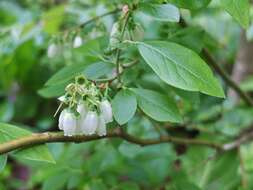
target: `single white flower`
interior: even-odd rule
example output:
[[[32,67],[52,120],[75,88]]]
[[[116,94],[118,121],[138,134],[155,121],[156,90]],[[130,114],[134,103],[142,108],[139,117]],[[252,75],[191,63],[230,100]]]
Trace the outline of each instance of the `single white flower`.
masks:
[[[98,117],[97,113],[93,111],[89,111],[84,119],[81,123],[81,129],[83,134],[87,135],[91,135],[95,133],[98,125]]]
[[[58,52],[58,47],[55,43],[51,43],[53,44],[50,44],[47,50],[47,54],[49,58],[52,58],[56,56]]]
[[[113,120],[111,103],[107,100],[103,100],[100,104],[100,109],[101,113],[104,118],[106,124],[107,123],[112,122]]]
[[[96,132],[99,136],[105,136],[106,134],[106,124],[103,116],[101,114],[99,117],[99,121],[98,126]]]
[[[77,111],[80,115],[81,117],[85,117],[87,113],[88,110],[85,104],[83,103],[79,103],[77,106]]]
[[[77,124],[77,120],[74,114],[70,112],[66,111],[64,115],[63,124],[64,136],[70,136],[75,135],[76,131]]]
[[[58,121],[58,126],[60,130],[63,130],[63,122],[66,111],[66,109],[64,109],[60,114]]]
[[[87,114],[88,109],[87,108],[85,104],[81,103],[79,103],[77,107],[77,111],[80,115],[78,119],[77,120],[76,134],[82,134],[82,130],[81,125],[82,127],[82,122],[83,122]]]
[[[82,44],[82,38],[80,36],[77,36],[74,38],[73,45],[74,48],[79,48]]]

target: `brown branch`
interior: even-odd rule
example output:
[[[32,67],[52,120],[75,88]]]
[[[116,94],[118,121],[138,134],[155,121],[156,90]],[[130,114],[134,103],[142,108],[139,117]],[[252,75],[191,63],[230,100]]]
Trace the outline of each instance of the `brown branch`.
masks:
[[[233,141],[229,143],[224,144],[223,146],[223,150],[225,150],[225,151],[234,149],[240,147],[240,145],[244,144],[252,140],[253,138],[253,130],[250,131],[246,132],[248,133],[244,133]]]
[[[110,132],[105,136],[101,136],[93,135],[91,136],[79,135],[68,137],[69,136],[64,136],[62,132],[35,133],[30,136],[26,136],[0,144],[0,154],[4,154],[18,149],[28,148],[34,146],[47,143],[60,142],[71,142],[78,143],[92,141],[102,139],[119,138],[127,141],[131,143],[137,144],[141,146],[156,145],[156,144],[169,143],[181,144],[194,145],[206,146],[211,147],[218,150],[222,150],[223,146],[212,142],[202,140],[194,139],[189,139],[174,137],[164,137],[160,139],[142,139],[128,134],[119,130],[115,130]]]
[[[219,144],[214,142],[198,139],[182,138],[178,137],[166,136],[162,136],[161,138],[149,139],[144,139],[133,136],[123,131],[118,129],[111,131],[105,136],[99,136],[95,135],[89,136],[81,135],[71,136],[66,136],[61,132],[36,133],[32,134],[33,135],[23,137],[16,139],[0,144],[0,155],[16,150],[21,149],[30,148],[30,147],[47,143],[60,142],[68,142],[79,143],[97,140],[104,139],[118,138],[129,142],[135,144],[142,146],[154,145],[159,144],[165,143],[169,143],[185,145],[191,145],[195,146],[195,145],[208,147],[213,148],[220,152],[224,152],[233,150],[250,141],[253,137],[253,131],[252,131],[241,136],[231,142],[223,144]]]

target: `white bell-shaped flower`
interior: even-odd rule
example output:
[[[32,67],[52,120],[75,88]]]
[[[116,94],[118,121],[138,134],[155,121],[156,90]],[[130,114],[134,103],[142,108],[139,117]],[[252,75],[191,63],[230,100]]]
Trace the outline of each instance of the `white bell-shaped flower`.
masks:
[[[64,115],[63,124],[64,136],[72,136],[76,134],[77,120],[74,114],[70,112],[67,111]]]
[[[81,129],[83,134],[87,135],[91,135],[95,133],[98,125],[98,117],[97,113],[93,111],[89,111],[84,119],[81,123]]]
[[[103,117],[104,117],[105,123],[108,123],[113,121],[113,117],[111,103],[107,100],[103,100],[100,104],[100,110]]]
[[[85,117],[87,114],[87,110],[88,112],[87,106],[83,103],[79,103],[77,106],[77,111],[80,115],[81,117]]]
[[[58,121],[58,126],[60,130],[63,130],[63,122],[66,111],[66,109],[64,109],[60,114]]]
[[[82,122],[83,122],[87,114],[88,110],[85,104],[81,103],[79,103],[77,107],[77,111],[80,115],[78,119],[77,120],[76,134],[82,134],[82,130],[81,125],[82,127]]]
[[[83,41],[82,43],[82,38],[80,36],[77,36],[74,38],[73,45],[74,48],[78,48],[82,45]]]
[[[50,44],[47,50],[47,54],[49,58],[52,58],[56,56],[58,52],[58,47],[55,43],[51,43],[53,44]]]
[[[99,136],[105,136],[106,134],[106,124],[103,116],[101,114],[99,117],[99,121],[98,126],[96,132]]]

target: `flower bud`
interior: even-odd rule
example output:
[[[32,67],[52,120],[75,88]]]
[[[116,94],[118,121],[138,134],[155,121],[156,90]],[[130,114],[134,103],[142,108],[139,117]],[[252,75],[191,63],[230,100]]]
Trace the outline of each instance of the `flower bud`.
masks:
[[[60,114],[58,122],[58,126],[60,130],[63,130],[63,124],[64,116],[66,112],[66,109],[64,109]]]
[[[47,50],[47,54],[49,58],[52,58],[56,56],[58,52],[58,47],[55,43],[51,43],[53,44],[50,44]]]
[[[90,135],[94,134],[97,128],[98,124],[98,117],[97,113],[93,111],[89,111],[84,119],[81,123],[81,127],[82,133],[86,135]]]
[[[112,108],[110,102],[107,100],[103,100],[100,104],[100,110],[103,117],[104,117],[105,123],[108,123],[113,121],[112,112]]]
[[[113,24],[112,29],[110,34],[109,45],[110,48],[113,49],[117,48],[120,42],[120,36],[121,32],[120,31],[120,27],[118,22],[117,22]]]
[[[124,5],[122,8],[122,12],[125,14],[127,14],[129,10],[129,9],[128,5]]]
[[[75,48],[79,48],[82,44],[82,38],[80,36],[76,36],[74,39],[73,46]]]
[[[64,115],[63,124],[64,136],[70,136],[75,135],[76,132],[77,120],[74,114],[67,111],[66,111]]]
[[[106,124],[103,116],[101,114],[99,117],[99,121],[98,126],[96,132],[99,136],[105,136],[106,134]]]

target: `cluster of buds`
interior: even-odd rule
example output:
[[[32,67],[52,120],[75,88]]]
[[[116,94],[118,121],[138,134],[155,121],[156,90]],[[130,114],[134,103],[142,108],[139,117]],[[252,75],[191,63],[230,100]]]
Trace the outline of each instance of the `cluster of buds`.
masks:
[[[112,110],[111,104],[105,97],[107,93],[107,89],[105,89],[105,95],[103,95],[97,86],[82,76],[76,77],[75,83],[69,84],[66,88],[66,94],[59,98],[63,103],[67,105],[67,108],[63,109],[59,117],[59,129],[64,131],[64,136],[81,135],[79,134],[90,135],[97,134],[100,136],[106,135],[106,124],[113,121]]]

